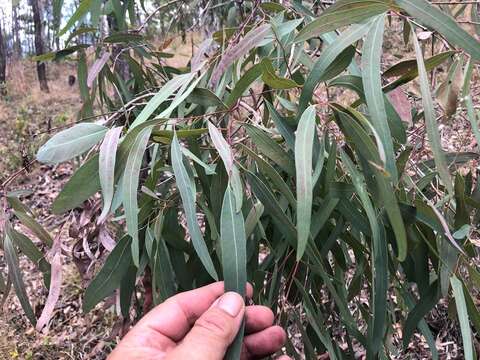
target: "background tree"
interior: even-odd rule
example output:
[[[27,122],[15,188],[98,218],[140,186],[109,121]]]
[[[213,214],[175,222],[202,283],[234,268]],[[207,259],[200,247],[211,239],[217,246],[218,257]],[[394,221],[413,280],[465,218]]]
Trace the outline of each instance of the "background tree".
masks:
[[[44,38],[43,21],[42,0],[30,0],[33,16],[34,36],[35,52],[36,56],[44,55],[45,51]],[[47,79],[46,65],[45,61],[37,61],[37,74],[41,90],[47,93],[49,92],[49,89]]]
[[[18,4],[13,1],[12,2],[12,39],[13,55],[14,59],[20,59],[22,56],[22,41],[20,35],[20,22],[18,16]]]

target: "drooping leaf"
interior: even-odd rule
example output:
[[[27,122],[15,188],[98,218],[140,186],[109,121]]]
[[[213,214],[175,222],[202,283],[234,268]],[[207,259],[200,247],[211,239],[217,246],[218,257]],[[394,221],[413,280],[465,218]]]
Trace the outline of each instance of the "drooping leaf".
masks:
[[[295,142],[295,136],[292,129],[288,125],[286,122],[275,109],[271,103],[267,101],[266,103],[268,110],[275,125],[278,130],[284,138],[289,148],[294,152]]]
[[[223,137],[220,131],[209,121],[208,125],[210,136],[223,162],[231,183],[236,200],[236,211],[238,212],[241,210],[243,197],[243,188],[238,169],[234,164],[234,160],[232,152],[230,146]]]
[[[336,42],[331,44],[324,50],[312,69],[305,82],[299,102],[299,114],[303,113],[312,97],[315,88],[319,82],[328,80],[325,76],[326,71],[340,54],[353,43],[363,37],[370,30],[370,24],[364,24],[360,25],[353,25],[338,38]]]
[[[245,151],[254,159],[258,166],[261,173],[265,176],[269,178],[275,186],[278,191],[283,194],[288,201],[292,207],[296,207],[296,200],[289,186],[285,182],[275,168],[262,158],[253,151],[247,147],[242,144],[241,148]]]
[[[82,0],[74,13],[69,19],[66,24],[60,31],[58,34],[59,37],[63,35],[79,21],[81,21],[86,15],[90,9],[95,0]]]
[[[419,323],[428,312],[434,307],[438,300],[439,296],[439,290],[438,281],[433,282],[426,291],[424,296],[413,308],[409,313],[406,320],[404,325],[403,336],[403,344],[405,348],[407,347],[409,342],[412,335]]]
[[[54,214],[60,214],[72,209],[82,204],[86,200],[100,190],[100,182],[98,173],[99,171],[99,158],[98,154],[89,159],[78,169],[64,186],[60,193],[55,199],[52,205],[52,210]]]
[[[304,41],[316,36],[336,30],[344,26],[355,23],[359,23],[374,16],[384,13],[389,10],[390,5],[388,1],[356,0],[340,0],[336,2],[325,11],[316,19],[304,27],[297,35],[295,39],[296,42]]]
[[[219,279],[215,269],[197,220],[196,213],[195,199],[194,195],[196,192],[194,181],[185,167],[180,144],[176,136],[174,136],[171,146],[171,150],[172,166],[175,176],[186,216],[187,224],[193,245],[202,263],[207,271],[213,279]]]
[[[263,71],[261,62],[253,66],[245,72],[238,82],[235,85],[235,86],[226,100],[225,103],[228,107],[232,106],[243,94],[251,85],[255,81],[261,76]]]
[[[103,41],[107,43],[120,43],[139,42],[145,39],[144,38],[143,35],[139,34],[129,33],[116,33],[105,37]]]
[[[132,258],[135,265],[138,266],[140,259],[140,250],[138,230],[138,205],[137,192],[139,181],[139,175],[144,155],[148,142],[152,128],[153,127],[147,127],[140,132],[132,147],[127,159],[123,176],[122,195],[128,233],[131,237],[132,241]]]
[[[249,124],[245,124],[246,129],[247,133],[253,141],[261,153],[262,153],[273,161],[279,166],[286,172],[290,174],[294,174],[294,163],[290,156],[269,136],[262,130],[254,126]]]
[[[377,219],[377,215],[367,193],[364,178],[344,152],[342,150],[341,155],[343,162],[346,166],[367,215],[369,221],[372,234],[372,251],[373,255],[372,280],[373,319],[370,325],[369,333],[371,345],[371,350],[374,356],[378,353],[384,334],[386,325],[387,305],[388,275],[388,250],[385,236],[382,236],[383,231],[381,231],[379,223]]]
[[[151,236],[154,238],[154,246],[152,274],[152,285],[154,293],[154,299],[156,304],[161,302],[174,295],[177,289],[174,278],[174,273],[169,252],[165,241],[161,235],[161,225],[159,225],[161,219],[159,217],[155,223],[155,228],[153,234],[148,227],[146,237]]]
[[[299,87],[299,85],[293,80],[281,77],[277,75],[270,59],[264,58],[261,63],[262,65],[262,80],[273,89],[289,89]]]
[[[3,243],[5,260],[9,271],[8,275],[12,282],[17,296],[24,312],[27,317],[32,325],[36,326],[36,318],[32,308],[28,299],[19,264],[18,256],[15,248],[10,237],[8,228],[3,237]]]
[[[474,350],[472,340],[472,336],[466,302],[463,290],[462,282],[454,275],[450,279],[451,284],[456,306],[458,318],[460,325],[463,343],[463,347],[464,355],[465,359],[474,359]]]
[[[236,198],[230,186],[227,186],[224,197],[222,208],[220,224],[222,259],[222,263],[225,291],[235,291],[245,298],[245,293],[247,278],[246,261],[246,239],[244,219],[242,213],[237,211]],[[226,359],[239,359],[243,340],[243,325],[226,353]]]
[[[314,106],[311,106],[305,110],[300,119],[297,130],[295,144],[296,185],[297,193],[297,240],[298,244],[297,251],[297,261],[301,259],[306,248],[310,233],[311,215],[313,196],[312,165],[312,157],[313,141],[315,134],[315,120],[316,114]]]
[[[381,140],[385,153],[385,166],[395,184],[398,178],[395,161],[395,154],[391,135],[387,120],[387,116],[382,89],[380,59],[382,50],[384,26],[384,15],[379,15],[373,22],[364,42],[362,60],[362,66],[363,70],[362,75],[366,101],[369,110],[371,121]]]
[[[122,127],[116,127],[109,130],[106,134],[99,151],[99,176],[103,199],[103,206],[102,211],[98,219],[98,222],[102,222],[109,213],[114,193],[114,176],[116,156],[118,144],[122,129]]]
[[[121,280],[130,267],[128,266],[132,263],[131,242],[131,238],[129,235],[122,237],[113,250],[108,256],[102,268],[89,285],[86,290],[83,300],[83,312],[88,312],[96,306],[101,301],[119,287]]]
[[[383,95],[384,99],[385,109],[387,113],[387,119],[390,131],[395,140],[402,144],[406,143],[406,133],[400,117],[391,103],[389,99],[386,95]],[[352,90],[356,92],[360,98],[360,101],[365,102],[365,96],[363,83],[361,77],[349,75],[345,75],[336,78],[329,83],[330,86],[340,86],[345,87]]]
[[[422,96],[422,101],[424,108],[426,128],[428,137],[432,150],[437,168],[441,178],[449,193],[453,195],[453,188],[452,183],[441,144],[438,128],[436,121],[436,117],[428,79],[421,49],[415,33],[413,33],[413,39],[418,66],[420,85]]]
[[[44,278],[44,282],[47,287],[49,287],[50,281],[51,271],[51,267],[45,256],[29,238],[23,234],[13,229],[9,229],[9,233],[11,241],[15,244],[20,251],[22,253],[28,257],[43,274]]]
[[[169,81],[151,98],[147,104],[142,110],[130,127],[130,131],[135,127],[143,123],[149,119],[149,118],[159,106],[171,96],[182,86],[190,82],[194,74],[190,73],[179,75]]]

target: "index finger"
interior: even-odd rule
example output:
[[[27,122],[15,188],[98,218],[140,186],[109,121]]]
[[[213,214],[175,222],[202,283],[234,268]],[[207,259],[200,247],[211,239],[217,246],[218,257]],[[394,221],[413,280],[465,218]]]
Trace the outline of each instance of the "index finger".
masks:
[[[224,292],[224,282],[220,281],[197,289],[181,293],[168,299],[163,303],[157,306],[144,316],[138,324],[138,327],[147,327],[176,342],[182,339],[190,329],[194,323]],[[253,289],[251,285],[247,284],[246,291],[247,297],[251,298],[253,293]]]

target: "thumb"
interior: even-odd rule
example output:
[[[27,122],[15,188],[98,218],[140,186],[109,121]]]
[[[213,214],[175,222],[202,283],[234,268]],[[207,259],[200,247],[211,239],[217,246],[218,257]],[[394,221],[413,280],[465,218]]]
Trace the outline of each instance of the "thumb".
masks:
[[[227,292],[214,303],[211,308],[204,313],[195,323],[190,331],[176,348],[168,354],[167,359],[172,360],[181,359],[198,360],[202,359],[217,360],[222,360],[228,347],[233,341],[240,328],[245,312],[245,306],[244,301],[239,294],[232,292]]]

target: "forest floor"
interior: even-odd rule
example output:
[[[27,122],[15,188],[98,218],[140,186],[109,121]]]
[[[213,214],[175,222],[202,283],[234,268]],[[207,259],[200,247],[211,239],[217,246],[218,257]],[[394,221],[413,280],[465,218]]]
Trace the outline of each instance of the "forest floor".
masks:
[[[45,94],[40,91],[36,80],[34,64],[24,60],[9,66],[7,98],[0,99],[0,175],[2,183],[11,175],[26,165],[27,170],[20,174],[7,190],[27,189],[31,192],[22,199],[34,210],[40,223],[55,237],[61,230],[65,217],[54,216],[49,210],[51,203],[73,171],[75,165],[70,163],[53,166],[48,166],[31,163],[39,146],[58,129],[76,122],[76,114],[80,106],[80,97],[77,86],[68,86],[68,76],[76,73],[74,63],[48,64],[50,94]],[[86,315],[81,311],[81,302],[86,281],[82,279],[76,266],[70,257],[63,256],[63,278],[61,294],[48,330],[39,334],[27,321],[16,297],[11,292],[0,312],[0,360],[7,359],[103,359],[114,345],[122,327],[121,321],[115,314],[115,303],[109,300]],[[449,317],[447,304],[440,304],[429,316],[429,324],[436,329],[438,348],[442,359],[461,359],[461,343],[457,328]],[[440,126],[444,148],[450,151],[476,151],[477,147],[468,122],[461,113],[453,120]],[[29,297],[36,315],[39,316],[48,293],[34,264],[21,257],[21,266]],[[426,359],[428,352],[425,340],[416,333],[409,347],[411,359]],[[191,52],[188,44],[176,50],[175,62],[184,65]],[[61,235],[62,246],[65,253],[71,252],[75,241],[63,231]],[[413,128],[412,132],[418,137],[414,144],[420,146],[425,137],[424,131]],[[392,343],[396,347],[401,340],[401,324],[392,336]],[[398,58],[394,55],[384,60],[391,64],[406,55],[398,53]],[[0,271],[5,274],[5,262],[0,254]],[[474,170],[478,164],[473,162],[469,167]],[[28,229],[19,229],[28,235]],[[416,89],[411,89],[414,97]],[[361,359],[364,354],[357,354]]]

